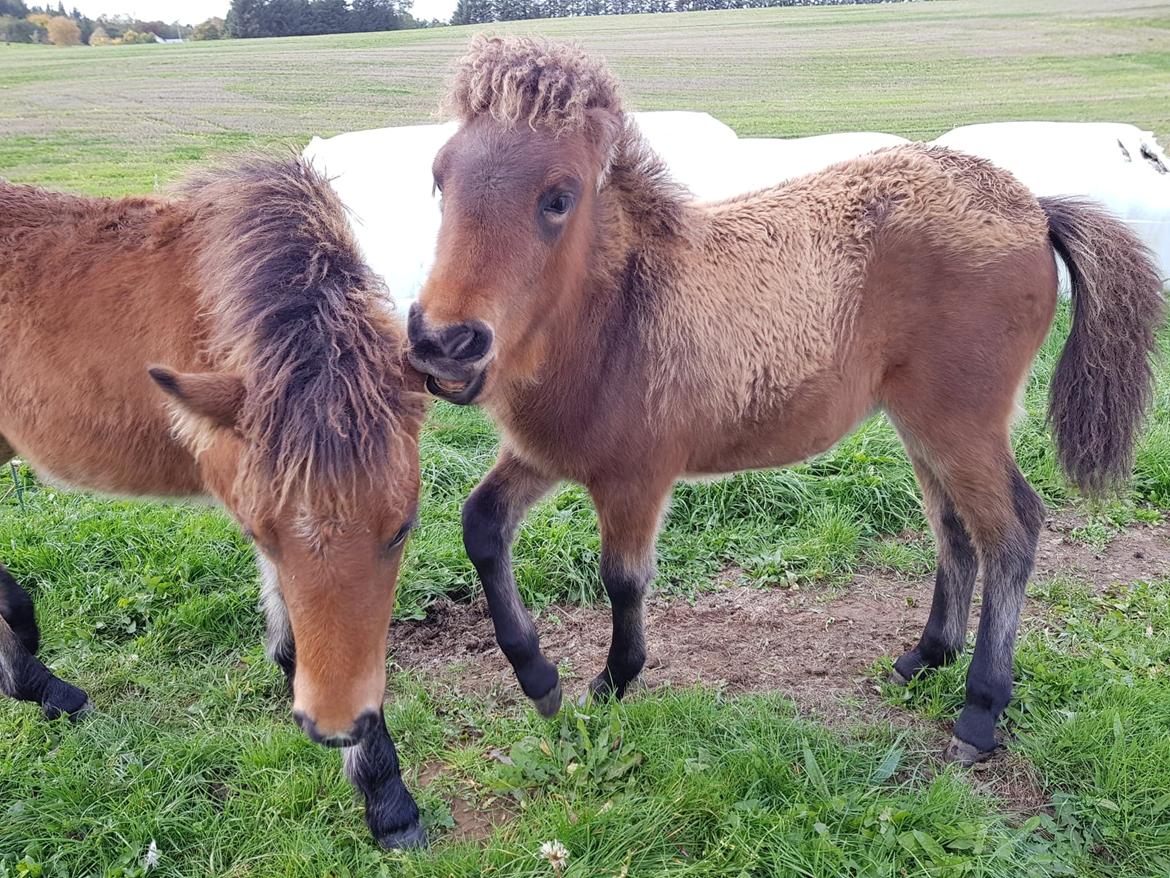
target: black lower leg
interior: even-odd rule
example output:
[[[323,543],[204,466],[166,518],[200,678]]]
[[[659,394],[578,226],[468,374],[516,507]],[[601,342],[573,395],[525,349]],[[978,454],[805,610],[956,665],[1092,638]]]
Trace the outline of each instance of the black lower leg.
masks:
[[[590,688],[595,695],[621,697],[630,683],[636,679],[644,666],[646,655],[644,632],[643,606],[646,589],[653,577],[653,566],[648,564],[648,569],[631,571],[615,558],[602,556],[601,575],[612,606],[612,638],[605,669],[591,682]]]
[[[936,534],[938,545],[938,565],[930,614],[919,643],[895,662],[895,671],[902,680],[909,680],[921,672],[948,664],[961,654],[965,644],[970,603],[978,568],[975,548],[950,499],[942,495],[939,499],[939,513]]]
[[[365,818],[368,826],[378,844],[387,849],[398,849],[424,847],[428,844],[425,831],[421,826],[418,808],[402,780],[396,750],[385,726],[384,720],[379,713],[379,720],[373,729],[361,743],[343,750],[343,759],[347,777],[365,799]]]
[[[30,654],[35,656],[39,650],[40,636],[32,600],[28,594],[2,565],[0,565],[0,614]]]
[[[957,761],[969,763],[985,758],[998,747],[995,735],[997,722],[1010,701],[1013,681],[1014,644],[1026,592],[1026,585],[1034,564],[1036,547],[1044,516],[1043,504],[1018,471],[1013,471],[1012,486],[1015,520],[1002,541],[985,553],[984,599],[974,655],[967,677],[965,705],[956,724],[948,756]]]
[[[85,692],[59,679],[35,656],[41,642],[31,598],[4,567],[0,566],[0,692],[16,699],[39,704],[47,717],[53,720],[62,714],[74,717],[88,707],[88,699]]]
[[[512,573],[511,543],[515,526],[515,512],[502,501],[503,487],[486,479],[472,494],[464,505],[462,519],[465,548],[481,579],[489,607],[498,644],[513,668],[522,689],[544,716],[552,716],[560,708],[561,690],[557,668],[541,652],[538,635],[532,619],[522,602]]]

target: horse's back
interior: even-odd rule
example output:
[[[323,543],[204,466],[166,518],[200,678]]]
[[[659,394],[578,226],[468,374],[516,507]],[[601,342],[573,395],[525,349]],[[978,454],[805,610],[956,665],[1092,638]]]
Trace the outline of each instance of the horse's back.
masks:
[[[197,489],[190,461],[172,443],[169,417],[147,375],[146,366],[155,362],[194,361],[199,343],[190,273],[191,246],[175,233],[181,212],[172,210],[167,202],[153,198],[91,199],[5,183],[0,188],[0,337],[0,446],[9,446],[54,481],[101,490],[165,494],[177,482],[181,494]]]

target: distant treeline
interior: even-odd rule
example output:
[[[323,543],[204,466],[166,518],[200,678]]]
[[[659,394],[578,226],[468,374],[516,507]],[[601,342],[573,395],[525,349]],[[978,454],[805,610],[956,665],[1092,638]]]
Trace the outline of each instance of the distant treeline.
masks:
[[[232,0],[226,20],[226,36],[241,38],[289,36],[393,30],[417,26],[410,14],[412,0],[352,0],[351,4],[343,0]]]
[[[124,15],[106,16],[90,19],[75,8],[68,12],[61,1],[56,7],[27,6],[22,0],[0,0],[0,42],[19,43],[50,43],[63,46],[85,44],[96,46],[113,44],[154,43],[159,40],[216,39],[223,36],[224,20],[214,18],[194,27],[157,21],[146,21]]]
[[[678,12],[799,6],[820,6],[888,2],[888,0],[459,0],[450,24],[476,24],[510,20],[619,14]]]
[[[212,18],[195,26],[143,21],[127,16],[102,16],[93,21],[74,9],[68,13],[60,0],[56,8],[25,5],[24,0],[0,0],[0,42],[11,42],[100,45],[178,40],[204,40],[383,31],[445,24],[439,21],[417,22],[411,15],[412,0],[232,0],[226,19]],[[683,12],[689,11],[888,2],[893,0],[458,0],[450,24],[478,24],[511,20],[619,14]]]

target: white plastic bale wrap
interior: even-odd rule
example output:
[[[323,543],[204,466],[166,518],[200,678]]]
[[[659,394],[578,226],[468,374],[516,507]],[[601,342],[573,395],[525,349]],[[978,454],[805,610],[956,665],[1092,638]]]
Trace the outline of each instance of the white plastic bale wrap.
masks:
[[[348,133],[325,139],[314,137],[302,153],[327,178],[349,212],[352,229],[370,267],[381,276],[402,312],[416,298],[432,262],[441,217],[433,191],[432,162],[437,152],[458,128],[457,122],[448,124],[409,126]]]
[[[1150,133],[1129,124],[1108,123],[1014,122],[961,126],[939,137],[933,143],[988,159],[1013,173],[1038,196],[1084,196],[1100,202],[1138,233],[1155,254],[1163,280],[1170,278],[1170,161]]]
[[[1038,195],[1081,195],[1101,201],[1137,231],[1156,253],[1163,276],[1170,277],[1170,175],[1162,170],[1170,165],[1152,135],[1129,125],[1106,123],[1024,123],[980,124],[954,129],[933,142],[987,158],[1014,173]],[[328,177],[349,211],[356,236],[372,268],[382,276],[400,309],[414,300],[432,264],[440,214],[432,188],[431,166],[434,156],[456,129],[455,123],[370,130],[311,140],[303,154]],[[703,112],[654,112],[633,114],[650,144],[662,157],[675,177],[701,200],[719,199],[766,187],[884,147],[908,141],[890,134],[858,132],[795,139],[737,138],[732,129]]]

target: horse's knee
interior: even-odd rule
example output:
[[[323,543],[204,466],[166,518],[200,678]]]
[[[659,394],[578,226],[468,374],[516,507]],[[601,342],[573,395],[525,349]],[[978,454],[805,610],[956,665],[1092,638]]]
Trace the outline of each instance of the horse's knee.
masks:
[[[478,567],[492,562],[507,550],[505,511],[498,495],[498,488],[492,485],[484,485],[474,491],[462,507],[462,525],[464,546],[470,560]]]

